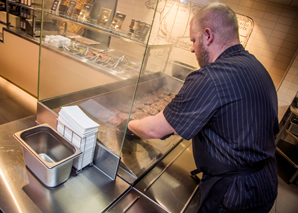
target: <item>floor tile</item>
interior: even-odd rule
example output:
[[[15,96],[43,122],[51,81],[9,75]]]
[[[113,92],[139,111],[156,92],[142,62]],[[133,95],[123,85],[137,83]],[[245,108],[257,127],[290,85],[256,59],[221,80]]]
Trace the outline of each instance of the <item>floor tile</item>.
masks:
[[[275,205],[276,205],[275,208],[276,212],[281,213],[283,212],[288,213],[297,213],[298,211],[298,187],[294,184],[288,184],[284,181],[280,179],[279,178],[278,196]]]
[[[276,202],[277,202],[276,200],[272,208],[269,213],[277,213],[276,208]]]
[[[292,184],[288,184],[288,182],[295,171],[295,168],[281,156],[278,154],[275,156],[277,157],[279,181],[278,191],[278,195],[274,206],[270,212],[271,213],[297,213],[298,211],[298,193],[297,178]]]

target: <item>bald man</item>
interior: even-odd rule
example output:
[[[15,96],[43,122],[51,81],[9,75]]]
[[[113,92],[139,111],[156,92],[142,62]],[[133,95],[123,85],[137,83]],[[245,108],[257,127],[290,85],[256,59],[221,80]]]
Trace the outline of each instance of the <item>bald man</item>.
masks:
[[[190,22],[190,39],[193,44],[191,51],[194,53],[201,68],[188,75],[182,88],[173,100],[168,104],[164,110],[155,116],[129,122],[128,128],[137,135],[143,138],[161,138],[166,135],[172,133],[180,135],[184,139],[192,139],[193,147],[193,153],[197,168],[197,172],[203,172],[203,177],[200,186],[200,207],[199,212],[269,212],[273,205],[277,195],[277,169],[275,157],[275,136],[279,130],[277,107],[277,97],[275,88],[270,76],[262,64],[252,55],[243,48],[239,41],[238,24],[236,14],[227,6],[220,3],[211,3],[200,9]]]

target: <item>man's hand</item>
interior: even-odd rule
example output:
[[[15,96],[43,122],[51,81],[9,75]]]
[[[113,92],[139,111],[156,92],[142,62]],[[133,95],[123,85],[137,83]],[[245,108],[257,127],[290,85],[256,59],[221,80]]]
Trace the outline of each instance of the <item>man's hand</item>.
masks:
[[[127,120],[123,120],[117,127],[117,131],[123,134],[125,133],[125,131],[127,124],[128,120],[126,119]],[[136,135],[131,131],[127,128],[126,132],[125,137],[129,139],[140,139],[139,136]]]
[[[161,112],[154,116],[150,116],[139,120],[134,120],[129,122],[128,127],[132,132],[142,138],[147,139],[154,138],[158,139],[168,135],[176,133],[175,132],[175,131],[167,121],[164,116],[162,110]]]

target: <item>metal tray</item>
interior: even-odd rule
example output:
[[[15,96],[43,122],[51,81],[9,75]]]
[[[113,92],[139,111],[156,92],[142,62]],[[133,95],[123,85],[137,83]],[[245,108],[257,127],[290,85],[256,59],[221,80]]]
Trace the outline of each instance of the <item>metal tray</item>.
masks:
[[[49,187],[54,187],[66,181],[69,177],[73,164],[73,160],[81,154],[81,151],[66,140],[52,128],[48,124],[43,124],[15,133],[14,137],[23,145],[24,159],[27,166],[35,175],[42,183]]]

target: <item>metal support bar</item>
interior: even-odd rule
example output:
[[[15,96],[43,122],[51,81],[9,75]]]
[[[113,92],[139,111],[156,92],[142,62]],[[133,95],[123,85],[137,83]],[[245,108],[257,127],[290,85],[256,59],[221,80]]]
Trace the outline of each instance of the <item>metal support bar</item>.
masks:
[[[34,12],[33,10],[33,14],[32,25],[32,32],[33,40],[35,38],[35,34],[36,20],[36,14],[35,16]]]
[[[6,26],[7,24],[7,28],[8,30],[10,26],[9,17],[9,13],[8,0],[6,0],[6,6],[5,4],[6,10],[6,24],[7,22]]]
[[[199,188],[199,184],[198,184],[189,198],[183,208],[180,212],[180,213],[184,213],[188,206],[191,201],[198,190]]]
[[[295,173],[294,173],[289,181],[289,183],[292,183],[296,178],[298,174],[298,170],[297,169]]]

